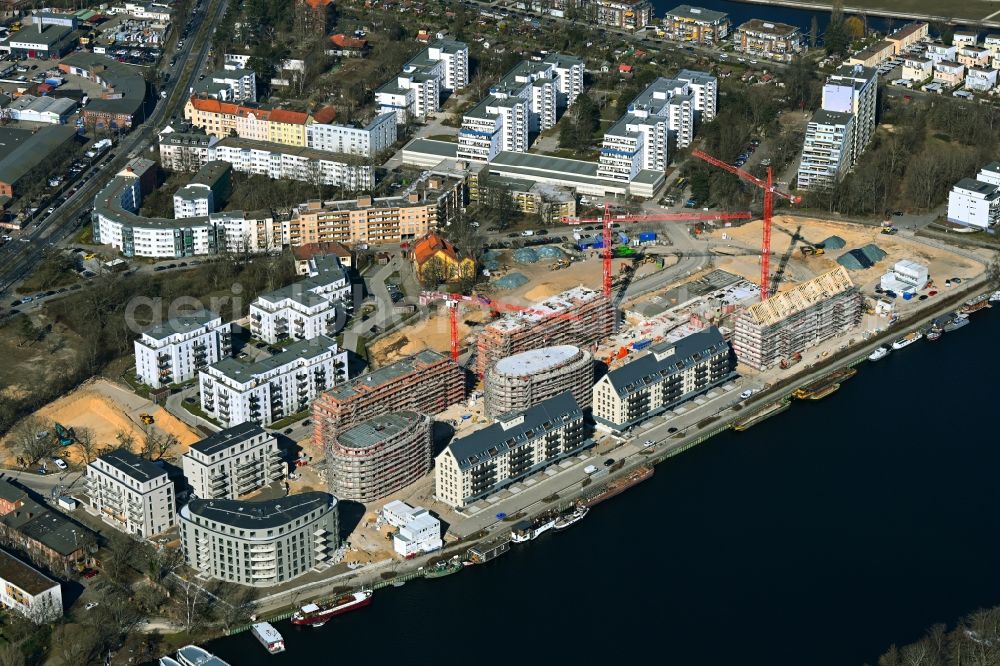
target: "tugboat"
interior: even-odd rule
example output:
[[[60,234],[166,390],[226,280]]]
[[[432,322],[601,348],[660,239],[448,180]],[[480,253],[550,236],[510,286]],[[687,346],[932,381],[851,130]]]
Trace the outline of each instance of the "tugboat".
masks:
[[[890,352],[888,348],[884,346],[880,346],[873,351],[868,357],[868,361],[878,361],[886,357]]]
[[[920,340],[923,336],[919,331],[915,331],[892,343],[892,350],[900,350]]]
[[[369,605],[373,594],[371,590],[363,590],[345,595],[330,601],[318,604],[314,603],[306,604],[293,614],[291,620],[292,624],[319,627],[323,626],[328,620],[334,617]]]
[[[567,528],[583,519],[589,511],[589,508],[585,505],[579,505],[573,512],[559,516],[556,520],[553,528],[557,530],[562,530]]]

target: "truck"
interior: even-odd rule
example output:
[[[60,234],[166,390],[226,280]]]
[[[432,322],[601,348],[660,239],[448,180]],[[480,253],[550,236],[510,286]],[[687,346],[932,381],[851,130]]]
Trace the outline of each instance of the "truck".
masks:
[[[93,144],[89,150],[85,152],[85,156],[92,159],[97,157],[108,151],[111,147],[112,143],[110,139],[101,139]]]

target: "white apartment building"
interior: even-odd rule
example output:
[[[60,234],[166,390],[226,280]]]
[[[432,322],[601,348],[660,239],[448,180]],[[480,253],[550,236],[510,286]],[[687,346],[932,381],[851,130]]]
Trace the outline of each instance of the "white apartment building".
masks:
[[[906,79],[915,83],[919,83],[931,78],[933,74],[933,60],[919,56],[911,55],[904,58],[902,70],[902,78]]]
[[[160,388],[192,379],[200,368],[216,362],[231,353],[231,324],[222,322],[222,317],[205,309],[193,313],[176,316],[145,332],[134,343],[136,376],[139,381],[154,388]]]
[[[992,184],[1000,187],[1000,162],[993,162],[982,167],[976,176],[976,180]]]
[[[406,63],[396,77],[376,90],[375,97],[380,113],[394,113],[397,123],[404,124],[410,119],[421,123],[428,114],[437,112],[440,108],[440,94],[442,90],[449,91],[461,89],[468,84],[468,47],[465,43],[449,40],[442,40],[433,44]]]
[[[347,275],[335,255],[325,255],[312,258],[308,261],[309,272],[307,278],[284,288],[261,295],[249,307],[252,335],[271,344],[287,339],[298,340],[311,340],[320,336],[333,337],[338,331],[338,308],[342,313],[345,305],[337,305],[349,296],[350,288]]]
[[[969,31],[954,31],[952,42],[955,47],[959,47],[976,46],[978,42],[978,33]]]
[[[929,279],[928,266],[906,259],[896,262],[891,270],[887,272],[881,277],[880,284],[882,290],[893,291],[899,294],[914,293],[926,287]]]
[[[718,79],[708,73],[684,69],[677,74],[676,79],[687,83],[694,98],[694,106],[696,113],[697,122],[708,122],[713,121],[717,113]]]
[[[224,102],[257,102],[257,94],[256,74],[253,70],[241,68],[217,70],[209,75],[190,89],[191,93],[214,98]]]
[[[369,157],[378,155],[393,145],[397,138],[397,122],[394,114],[386,112],[378,115],[370,122],[362,127],[338,124],[314,123],[306,125],[306,146],[316,150]]]
[[[304,147],[300,147],[233,137],[227,137],[218,142],[209,152],[210,159],[228,162],[236,172],[264,175],[272,179],[286,179],[324,184],[356,191],[371,189],[374,184],[372,166],[364,163],[359,159],[353,160],[341,154]]]
[[[950,222],[985,229],[994,228],[1000,216],[1000,185],[993,183],[971,178],[964,178],[954,185],[949,195],[947,218]]]
[[[988,34],[984,41],[984,47],[989,51],[991,60],[990,67],[994,69],[1000,69],[1000,34]]]
[[[413,507],[399,500],[395,500],[386,504],[381,511],[382,520],[398,530],[393,534],[394,551],[402,557],[407,559],[419,554],[432,552],[442,548],[441,522],[422,507]]]
[[[33,567],[4,550],[0,550],[0,605],[17,612],[37,624],[44,624],[58,621],[63,615],[63,604],[60,583],[51,579]]]
[[[339,350],[336,342],[329,337],[321,336],[313,339],[290,343],[282,352],[264,360],[253,363],[244,363],[228,357],[199,371],[201,407],[209,416],[227,427],[251,422],[266,426],[285,417],[305,410],[320,393],[347,379],[347,353]]]
[[[491,95],[463,116],[463,124],[458,136],[457,158],[481,162],[489,162],[502,151],[527,152],[529,145],[529,131],[530,101],[521,97],[499,98]]]
[[[851,136],[850,167],[855,165],[874,134],[876,125],[877,70],[859,65],[845,65],[837,69],[835,73],[828,77],[823,88],[822,103],[821,108],[830,111],[853,114],[854,118]]]
[[[435,459],[435,497],[449,506],[460,509],[471,504],[586,448],[592,443],[585,435],[583,413],[569,390],[533,406],[522,412],[502,416],[490,425],[462,438],[453,440]]]
[[[244,423],[218,432],[191,445],[182,458],[184,475],[190,485],[195,496],[204,499],[234,499],[259,489],[274,481],[284,478],[286,470],[276,437],[255,423]]]
[[[943,61],[935,63],[933,71],[933,81],[947,87],[955,87],[963,84],[965,73],[965,66],[956,62]]]
[[[105,522],[126,533],[141,538],[147,538],[164,532],[176,524],[176,503],[173,483],[169,480],[165,469],[125,449],[118,449],[100,456],[87,466],[86,485],[90,510],[101,517]]]
[[[187,171],[196,172],[210,160],[211,148],[220,140],[214,135],[178,132],[168,125],[159,135],[159,153],[162,166],[166,170],[183,172]]]
[[[997,87],[997,80],[998,72],[994,69],[982,69],[971,67],[966,71],[965,84],[966,89],[976,92],[988,92]]]
[[[805,189],[820,186],[831,186],[840,180],[851,168],[850,149],[855,120],[852,114],[829,111],[821,109],[815,113],[807,127],[798,176],[798,187]]]
[[[936,64],[945,61],[955,61],[957,56],[957,45],[948,46],[941,44],[932,44],[927,45],[925,56]]]
[[[211,187],[202,183],[191,183],[180,188],[173,196],[174,213],[175,219],[181,219],[199,217],[206,217],[215,212],[214,194]]]
[[[989,50],[983,47],[973,46],[963,46],[958,48],[955,61],[967,67],[976,67],[983,68],[988,67],[991,59],[991,54]]]

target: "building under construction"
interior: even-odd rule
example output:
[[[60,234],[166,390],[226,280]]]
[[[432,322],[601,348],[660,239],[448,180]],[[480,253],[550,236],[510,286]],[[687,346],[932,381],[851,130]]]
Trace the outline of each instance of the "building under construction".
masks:
[[[489,368],[485,376],[484,393],[485,412],[488,417],[495,418],[507,413],[523,411],[534,405],[566,391],[570,391],[581,408],[590,407],[594,374],[592,353],[572,345],[559,345],[524,352],[502,359]]]
[[[863,299],[843,266],[834,269],[749,307],[736,317],[733,345],[740,362],[761,370],[777,365],[784,359],[791,359],[794,355],[858,325],[863,313]]]
[[[547,299],[527,310],[509,314],[485,327],[477,341],[476,372],[481,377],[500,359],[522,352],[549,346],[567,344],[585,348],[611,335],[614,325],[614,312],[610,302],[599,292],[583,287],[578,287]]]
[[[425,350],[370,373],[363,375],[322,394],[312,404],[312,417],[314,422],[313,443],[324,448],[333,442],[339,431],[347,427],[384,414],[406,410],[428,414],[435,414],[465,399],[465,377],[463,371],[449,357],[430,350]]]

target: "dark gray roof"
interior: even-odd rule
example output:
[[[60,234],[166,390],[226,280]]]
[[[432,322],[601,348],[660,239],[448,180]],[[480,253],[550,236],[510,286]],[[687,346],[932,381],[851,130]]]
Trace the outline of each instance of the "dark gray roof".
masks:
[[[265,433],[264,429],[257,423],[247,422],[220,431],[191,445],[190,449],[205,455],[212,455],[222,451],[240,442]]]
[[[29,497],[23,505],[0,518],[0,522],[29,539],[37,542],[64,556],[70,555],[82,546],[86,535],[94,535],[90,530],[72,521]]]
[[[71,125],[50,125],[42,128],[30,136],[21,141],[12,151],[0,150],[0,182],[14,184],[20,179],[75,137],[76,129]]]
[[[194,499],[187,506],[191,514],[212,521],[236,528],[252,530],[274,528],[285,525],[317,509],[335,508],[336,498],[328,493],[315,491],[310,491],[276,499],[259,501],[246,501],[223,499]]]
[[[815,113],[811,121],[818,124],[837,125],[847,125],[851,120],[852,114],[842,112],[832,111],[824,109],[818,109]]]
[[[149,329],[143,333],[155,339],[161,340],[180,333],[187,333],[204,326],[213,320],[220,319],[219,314],[203,309],[193,312],[180,314]]]
[[[495,423],[468,436],[454,441],[448,447],[456,459],[460,469],[466,469],[482,463],[544,435],[547,432],[570,422],[582,420],[583,414],[571,392],[566,391],[533,406],[522,412],[500,416]]]
[[[301,340],[290,344],[281,352],[271,357],[247,364],[230,357],[224,358],[210,367],[225,376],[237,382],[244,383],[250,381],[259,375],[293,362],[297,359],[311,359],[329,352],[336,347],[336,341],[326,336],[321,335],[309,340]]]
[[[627,395],[660,381],[662,378],[684,370],[706,358],[724,351],[728,352],[728,344],[718,329],[714,326],[683,338],[675,342],[665,342],[649,347],[649,353],[610,372],[606,376],[612,387],[619,395]]]
[[[98,458],[139,482],[144,483],[161,476],[167,475],[165,469],[125,449],[117,449],[98,457]]]
[[[346,383],[334,387],[325,393],[338,400],[346,399],[358,393],[356,387],[363,386],[370,388],[384,386],[396,381],[400,377],[416,372],[418,367],[432,365],[448,359],[444,355],[429,349],[425,349],[411,356],[364,375],[355,378]]]
[[[230,163],[218,160],[213,160],[204,164],[192,178],[189,184],[202,184],[213,188],[225,177],[231,172],[232,166]]]
[[[6,479],[0,479],[0,499],[13,503],[14,502],[27,498],[27,494],[25,490]]]
[[[70,54],[61,61],[65,64],[84,69],[93,75],[98,68],[97,73],[106,86],[113,87],[115,94],[121,94],[119,99],[91,98],[85,110],[115,114],[123,114],[136,115],[146,96],[146,85],[145,80],[138,70],[104,56],[81,51]]]
[[[964,178],[956,183],[955,188],[976,192],[985,196],[989,196],[995,193],[998,189],[996,185],[988,183],[971,178]]]
[[[0,550],[0,578],[11,583],[25,592],[34,596],[59,585],[60,584],[44,575],[33,567],[23,562],[4,550]]]

